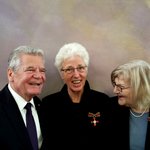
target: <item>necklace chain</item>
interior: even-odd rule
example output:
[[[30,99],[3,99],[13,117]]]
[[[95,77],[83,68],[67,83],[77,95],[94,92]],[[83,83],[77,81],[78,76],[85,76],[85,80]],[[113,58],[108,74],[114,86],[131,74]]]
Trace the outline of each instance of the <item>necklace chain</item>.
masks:
[[[137,118],[142,117],[146,111],[147,109],[146,107],[145,109],[140,115],[136,115],[130,108],[130,112],[132,115],[133,116]]]

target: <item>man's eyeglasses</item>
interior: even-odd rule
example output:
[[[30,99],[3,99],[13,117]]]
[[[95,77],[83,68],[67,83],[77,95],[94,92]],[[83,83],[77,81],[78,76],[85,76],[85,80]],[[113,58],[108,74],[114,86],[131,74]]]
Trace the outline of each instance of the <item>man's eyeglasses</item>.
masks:
[[[130,88],[130,86],[124,86],[120,84],[117,84],[114,82],[112,83],[113,87],[117,87],[115,88],[120,92],[121,92],[126,89]]]
[[[61,69],[61,71],[63,71],[68,74],[74,73],[75,69],[76,70],[80,73],[83,73],[86,69],[87,66],[79,66],[75,68],[73,67],[69,67],[65,69]]]

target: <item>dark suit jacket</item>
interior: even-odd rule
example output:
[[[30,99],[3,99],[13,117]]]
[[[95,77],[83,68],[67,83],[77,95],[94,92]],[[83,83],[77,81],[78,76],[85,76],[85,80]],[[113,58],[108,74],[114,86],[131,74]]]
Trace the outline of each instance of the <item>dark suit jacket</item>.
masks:
[[[113,102],[113,115],[112,113],[113,119],[112,128],[114,128],[110,131],[114,132],[110,135],[112,135],[113,146],[112,147],[116,150],[129,150],[129,124],[130,110],[129,108],[125,106],[121,106],[118,104],[117,97],[112,97],[111,99]],[[145,150],[150,150],[150,121],[148,121],[147,132],[145,146]],[[149,112],[149,116],[150,118],[150,114]]]
[[[6,85],[0,92],[0,147],[4,150],[32,150],[32,148],[28,135],[23,119],[16,103],[13,97],[8,89],[8,85]],[[34,101],[39,117],[40,122],[41,121],[40,108],[40,100],[36,97],[35,96]],[[42,123],[41,125],[41,131],[42,129]]]

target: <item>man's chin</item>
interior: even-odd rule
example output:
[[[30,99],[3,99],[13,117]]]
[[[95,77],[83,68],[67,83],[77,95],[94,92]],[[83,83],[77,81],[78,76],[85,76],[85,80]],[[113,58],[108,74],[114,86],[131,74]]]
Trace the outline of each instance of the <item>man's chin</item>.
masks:
[[[35,91],[30,94],[33,96],[37,96],[41,94],[41,91]]]

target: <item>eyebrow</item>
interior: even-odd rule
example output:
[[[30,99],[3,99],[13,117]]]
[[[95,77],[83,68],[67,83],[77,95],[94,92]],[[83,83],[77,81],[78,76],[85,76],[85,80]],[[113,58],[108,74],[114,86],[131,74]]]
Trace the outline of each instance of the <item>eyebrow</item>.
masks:
[[[121,86],[129,86],[127,85],[118,83],[117,85],[114,81],[113,83],[114,85]]]

